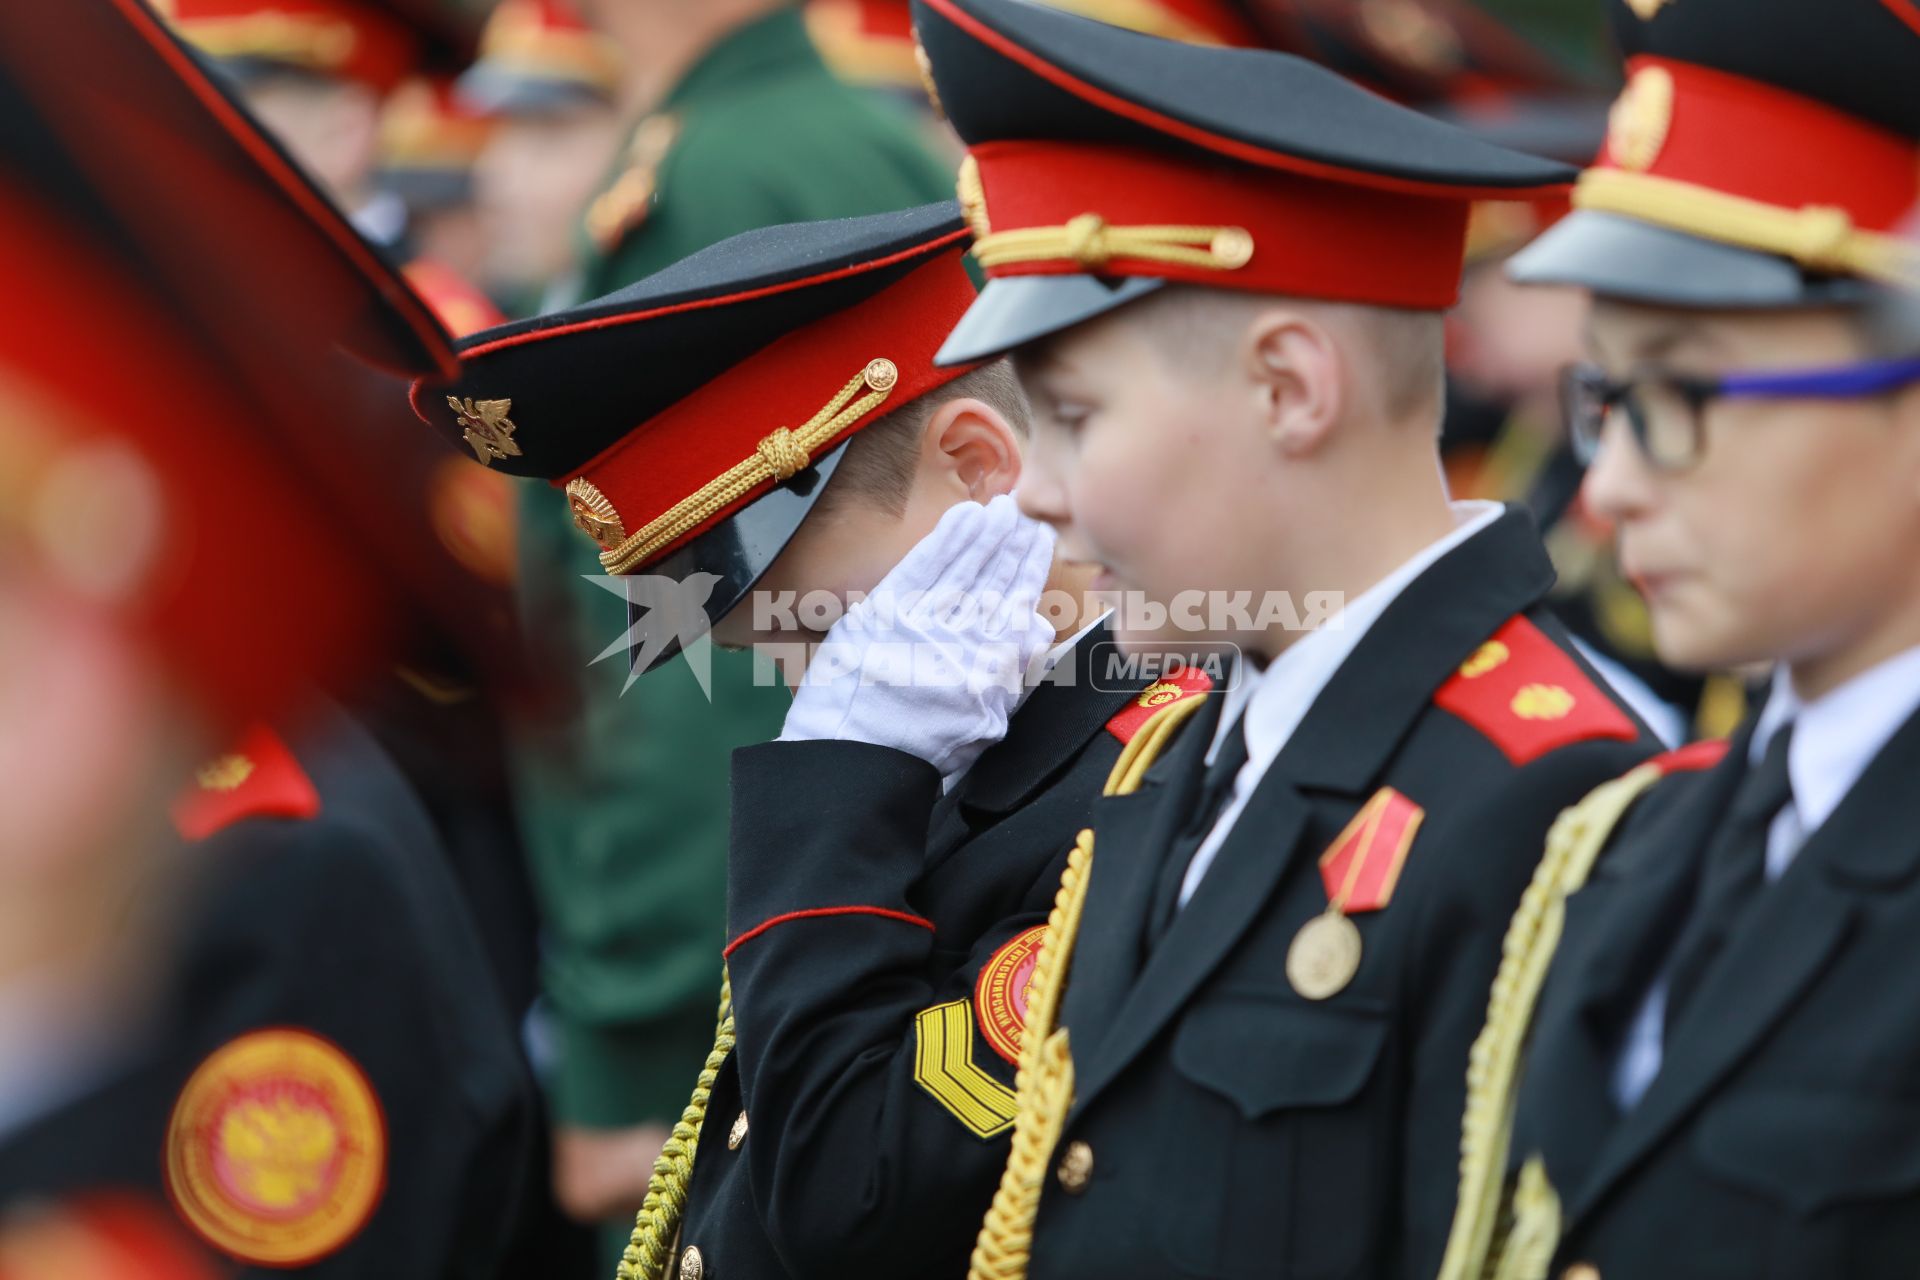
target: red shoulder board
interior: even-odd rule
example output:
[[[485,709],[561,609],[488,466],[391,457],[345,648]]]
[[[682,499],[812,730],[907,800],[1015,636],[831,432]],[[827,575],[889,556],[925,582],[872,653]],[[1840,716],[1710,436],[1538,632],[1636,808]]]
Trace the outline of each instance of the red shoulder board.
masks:
[[[1729,742],[1723,738],[1709,738],[1687,744],[1653,757],[1647,762],[1659,768],[1664,773],[1707,770],[1717,766],[1727,753]]]
[[[1594,683],[1572,657],[1523,616],[1514,616],[1474,652],[1435,694],[1435,703],[1483,732],[1515,765],[1523,765],[1560,747],[1591,739],[1633,740],[1639,733],[1630,717],[1616,705],[1609,693]]]
[[[1198,667],[1184,666],[1148,686],[1107,722],[1106,728],[1123,744],[1129,743],[1145,722],[1163,707],[1210,691],[1213,686],[1212,677]]]
[[[196,770],[194,778],[172,806],[172,819],[183,838],[192,841],[202,840],[245,818],[259,816],[306,819],[318,814],[321,802],[314,784],[279,737],[263,724],[250,728],[233,751],[207,762]]]
[[[507,318],[484,293],[450,268],[429,259],[416,259],[405,267],[403,274],[444,327],[457,339],[505,322]]]

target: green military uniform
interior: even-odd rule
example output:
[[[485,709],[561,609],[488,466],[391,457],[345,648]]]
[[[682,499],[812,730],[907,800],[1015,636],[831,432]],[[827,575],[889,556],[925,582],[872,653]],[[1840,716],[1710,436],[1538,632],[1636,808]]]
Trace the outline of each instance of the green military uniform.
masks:
[[[788,699],[780,688],[754,688],[747,656],[714,653],[711,707],[685,661],[676,660],[622,693],[627,664],[618,657],[587,665],[627,627],[623,600],[581,577],[602,572],[556,493],[530,487],[521,506],[522,580],[528,618],[546,631],[565,630],[567,677],[578,687],[579,714],[559,738],[523,744],[519,768],[527,840],[551,936],[545,984],[561,1033],[556,1109],[566,1123],[611,1127],[677,1118],[691,1077],[711,1044],[724,917],[729,755],[735,747],[777,735]],[[809,42],[798,13],[784,9],[732,32],[693,67],[655,113],[637,123],[603,195],[589,210],[583,296],[611,292],[729,235],[773,223],[852,216],[910,206],[952,194],[952,174],[924,152],[908,126],[833,78]]]

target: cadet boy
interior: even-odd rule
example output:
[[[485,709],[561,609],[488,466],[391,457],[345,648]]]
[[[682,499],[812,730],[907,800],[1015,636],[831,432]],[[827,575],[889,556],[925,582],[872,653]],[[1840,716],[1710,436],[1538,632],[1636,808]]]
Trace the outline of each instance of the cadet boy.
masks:
[[[1058,1037],[1033,1018],[1014,1156],[974,1260],[977,1272],[1077,1277],[1430,1275],[1451,1216],[1457,1133],[1440,1117],[1462,1098],[1470,1044],[1510,917],[1554,812],[1651,745],[1541,605],[1552,574],[1524,512],[1448,504],[1435,451],[1442,390],[1440,316],[1456,290],[1470,200],[1537,193],[1564,172],[1413,115],[1296,58],[1168,44],[1007,0],[924,0],[915,14],[939,95],[970,152],[961,183],[989,283],[940,356],[970,361],[1012,349],[1037,417],[1022,506],[1059,528],[1063,556],[1100,565],[1098,580],[1164,603],[1195,587],[1219,593],[1218,622],[1201,615],[1197,639],[1236,641],[1245,651],[1241,683],[1196,715],[1147,789],[1102,801],[1062,896],[1086,927],[1050,939],[1032,1001],[1051,1009],[1069,956]],[[1289,633],[1290,616],[1311,590],[1340,593],[1333,625]],[[1236,630],[1224,603],[1237,595],[1259,622]]]
[[[486,281],[512,316],[534,314],[579,298],[579,283],[574,277],[576,216],[601,182],[622,124],[617,113],[622,64],[616,47],[584,23],[569,0],[502,0],[483,27],[478,58],[454,86],[461,102],[492,117],[495,128],[474,171],[475,198],[488,233]]]
[[[526,733],[516,754],[523,825],[548,928],[547,995],[556,1025],[556,1179],[563,1203],[580,1218],[613,1218],[621,1240],[644,1192],[644,1173],[684,1100],[685,1069],[712,1041],[711,954],[722,943],[727,761],[732,748],[776,735],[787,700],[776,690],[754,688],[750,659],[716,654],[706,689],[680,664],[669,664],[621,695],[626,672],[589,662],[620,631],[621,602],[582,577],[595,569],[590,553],[559,504],[523,501],[519,530],[522,610],[537,633],[551,637],[580,714],[550,734]],[[579,301],[626,287],[729,235],[788,221],[854,216],[915,206],[945,197],[951,188],[910,127],[831,75],[808,40],[800,15],[788,0],[581,0],[582,15],[617,46],[626,78],[623,108],[645,110],[622,141],[603,188],[586,206]]]
[[[1575,188],[1576,213],[1513,262],[1518,280],[1583,285],[1596,295],[1588,336],[1595,365],[1569,374],[1571,427],[1594,454],[1584,496],[1617,526],[1621,564],[1646,595],[1660,657],[1687,669],[1779,662],[1768,700],[1727,742],[1682,752],[1597,791],[1556,830],[1492,1004],[1466,1120],[1468,1162],[1447,1276],[1477,1276],[1498,1248],[1496,1222],[1514,1215],[1499,1276],[1893,1276],[1909,1272],[1920,1241],[1920,1182],[1911,1083],[1920,1064],[1919,1001],[1908,960],[1920,912],[1911,782],[1920,763],[1920,393],[1920,332],[1890,328],[1868,307],[1887,284],[1920,287],[1920,253],[1893,233],[1920,195],[1920,20],[1909,5],[1858,0],[1821,5],[1690,3],[1614,7],[1629,74],[1602,157]]]
[[[609,570],[647,586],[692,586],[690,631],[666,635],[639,623],[644,663],[662,661],[709,621],[729,644],[803,637],[772,616],[812,592],[878,591],[833,628],[793,700],[781,739],[734,755],[727,960],[734,999],[692,1104],[664,1156],[621,1274],[765,1276],[957,1274],[1006,1152],[1025,987],[1067,851],[1124,742],[1154,706],[1178,700],[1205,683],[1101,686],[1093,663],[1106,638],[1066,609],[1051,623],[1033,611],[1047,581],[1074,596],[1075,574],[1055,573],[1050,530],[1019,515],[1008,493],[1020,474],[1025,405],[1004,362],[939,369],[933,352],[975,295],[962,260],[967,229],[952,203],[897,214],[768,229],[730,239],[606,300],[475,339],[454,398],[421,396],[422,408],[450,434],[468,405],[511,396],[520,455],[502,461],[556,482]],[[994,623],[945,623],[905,604],[914,593],[949,588],[1014,602]],[[927,659],[967,666],[999,645],[1009,682],[925,679]],[[1019,672],[1050,647],[1061,667],[1021,701]],[[889,650],[911,657],[912,683],[889,674]],[[899,616],[871,608],[889,595]]]

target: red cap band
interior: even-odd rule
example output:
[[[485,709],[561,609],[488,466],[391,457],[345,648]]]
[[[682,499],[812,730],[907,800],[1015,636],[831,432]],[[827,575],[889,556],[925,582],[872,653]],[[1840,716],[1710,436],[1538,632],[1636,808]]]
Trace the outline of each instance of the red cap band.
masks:
[[[396,86],[417,63],[417,44],[407,26],[375,7],[352,0],[162,0],[156,5],[187,41],[214,58],[253,58],[282,63],[332,77],[363,82],[384,93]]]
[[[1628,61],[1629,84],[1614,109],[1608,140],[1595,167],[1604,170],[1624,170],[1687,183],[1777,207],[1832,206],[1846,210],[1857,227],[1882,231],[1895,229],[1920,198],[1920,151],[1910,139],[1868,123],[1824,103],[1764,83],[1676,60],[1641,55]]]
[[[1055,256],[1000,262],[990,239],[979,254],[990,276],[1081,273],[1164,278],[1222,288],[1420,309],[1445,309],[1457,296],[1470,205],[1465,200],[1388,191],[1289,172],[1222,164],[1147,148],[1067,142],[999,141],[979,144],[970,153],[978,172],[987,232],[994,236],[1024,229],[1060,229],[1089,213],[1122,234],[1101,242],[1063,244]],[[1244,232],[1251,241],[1251,254],[1228,253],[1220,265],[1150,256],[1127,257],[1125,229]]]
[[[969,370],[935,367],[933,357],[976,296],[957,244],[872,297],[787,335],[630,432],[564,480],[579,524],[603,547],[602,561],[614,573],[632,572],[684,545],[764,494],[783,478],[771,470],[742,480],[722,496],[694,501],[743,464],[768,455],[778,435],[787,450],[796,447],[782,429],[796,434],[878,361],[892,364],[886,377],[868,379],[858,390],[885,396],[866,411],[786,455],[797,471],[860,429]]]

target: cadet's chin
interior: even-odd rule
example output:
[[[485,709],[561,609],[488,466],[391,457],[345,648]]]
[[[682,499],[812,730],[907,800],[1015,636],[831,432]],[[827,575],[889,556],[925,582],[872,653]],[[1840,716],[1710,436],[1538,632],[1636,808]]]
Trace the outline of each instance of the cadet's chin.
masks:
[[[1754,652],[1758,647],[1751,632],[1707,617],[1677,602],[1649,607],[1653,647],[1661,663],[1678,671],[1695,674],[1706,674],[1727,670],[1765,659],[1766,655]]]

